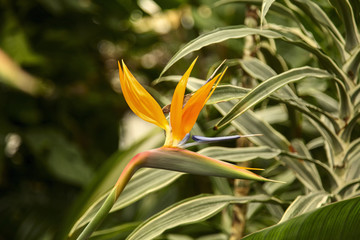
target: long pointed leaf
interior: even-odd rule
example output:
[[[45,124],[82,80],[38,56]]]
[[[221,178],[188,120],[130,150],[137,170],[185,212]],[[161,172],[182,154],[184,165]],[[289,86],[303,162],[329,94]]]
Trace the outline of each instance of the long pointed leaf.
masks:
[[[278,74],[270,67],[263,62],[256,58],[252,58],[248,57],[239,61],[242,68],[254,78],[259,80],[264,81]]]
[[[252,111],[248,110],[241,115],[233,121],[231,123],[235,128],[243,134],[249,134],[255,132],[263,134],[263,137],[255,138],[251,139],[251,141],[258,145],[264,145],[283,150],[285,153],[289,150],[291,146],[284,136],[279,133],[271,126],[267,123],[256,117]],[[283,156],[279,159],[283,162],[291,169],[296,173],[296,177],[309,189],[314,190],[323,190],[318,185],[314,183],[312,174],[303,166],[303,162],[300,160],[295,160],[285,156]],[[224,115],[234,106],[231,102],[223,102],[215,105],[219,112]]]
[[[328,73],[322,70],[313,68],[305,67],[301,67],[303,68],[293,69],[286,72],[273,77],[264,82],[260,84],[252,90],[243,98],[217,123],[215,127],[219,128],[225,125],[230,122],[250,108],[268,96],[273,92],[285,85],[289,83],[297,81],[302,79],[306,77],[310,77],[327,78],[332,77]],[[334,149],[335,153],[338,153],[342,151],[342,146],[340,141],[337,137],[331,130],[327,130],[326,126],[324,125],[320,129],[324,136],[329,142]]]
[[[323,9],[320,8],[314,1],[304,0],[300,1],[296,0],[291,2],[295,4],[299,8],[303,11],[303,14],[299,13],[299,17],[304,21],[311,19],[314,24],[319,26],[324,34],[324,36],[331,36],[330,41],[333,40],[341,55],[343,61],[348,58],[349,54],[345,51],[345,41],[343,37],[337,28],[331,20],[326,14]],[[288,3],[288,5],[291,9],[291,4]]]
[[[344,141],[349,142],[352,134],[353,132],[354,127],[358,124],[358,120],[360,119],[360,112],[358,112],[349,122],[347,126],[345,127],[344,131],[343,131],[341,136]]]
[[[283,36],[276,32],[268,30],[264,30],[249,28],[242,26],[234,26],[230,27],[220,28],[210,32],[206,33],[191,41],[187,44],[181,49],[173,56],[165,67],[160,75],[161,76],[175,63],[182,58],[188,54],[209,45],[231,39],[242,38],[249,35],[258,34],[265,37],[270,38],[280,38]]]
[[[359,46],[352,55],[347,61],[344,65],[343,67],[344,73],[345,71],[352,80],[353,78],[353,81],[358,82],[359,80],[358,76],[360,67],[360,46]]]
[[[351,51],[356,47],[359,45],[360,39],[359,34],[358,27],[355,21],[354,14],[350,2],[347,0],[330,0],[330,2],[334,7],[342,19],[344,25],[346,30],[345,32],[346,36],[345,38],[346,42],[346,47],[345,45],[346,50]]]
[[[304,165],[307,169],[312,175],[314,184],[316,184],[318,185],[318,189],[322,189],[323,188],[319,172],[318,171],[315,164],[310,162],[305,162]],[[292,142],[292,145],[296,152],[300,155],[305,156],[310,159],[312,159],[311,153],[310,152],[302,141],[298,139],[294,139]]]
[[[245,134],[258,133],[263,135],[262,137],[249,139],[257,145],[265,145],[276,149],[287,150],[289,149],[290,145],[289,141],[280,133],[273,128],[272,126],[258,118],[255,115],[251,110],[245,112],[231,123],[241,134]],[[223,115],[224,115],[235,105],[231,102],[223,102],[221,103],[215,104],[216,109]]]
[[[247,236],[242,240],[275,239],[279,240],[292,239],[314,239],[325,240],[330,239],[334,240],[351,239],[357,239],[360,234],[359,221],[360,223],[360,197],[351,199],[328,205],[311,212],[304,214],[260,231]]]
[[[218,86],[206,104],[209,105],[224,101],[229,101],[235,99],[241,98],[245,96],[250,90],[250,89],[245,88],[232,85],[220,85],[222,86]]]
[[[275,0],[263,0],[262,6],[261,9],[260,24],[262,26],[264,22],[265,18],[266,15],[269,9]]]
[[[114,227],[97,231],[90,237],[90,240],[96,240],[115,239],[125,239],[139,224],[139,222],[130,222],[132,223],[127,223]]]
[[[166,230],[180,225],[198,222],[208,218],[212,216],[231,203],[245,203],[253,201],[260,202],[270,201],[271,199],[265,195],[260,195],[241,197],[228,196],[224,195],[211,196],[207,196],[199,195],[201,196],[194,197],[175,204],[160,212],[141,224],[126,240],[148,240],[153,239],[161,234]]]
[[[198,50],[206,46],[232,39],[242,38],[251,35],[258,34],[258,35],[272,39],[279,39],[296,45],[314,54],[319,60],[325,68],[334,73],[346,84],[346,87],[354,85],[352,83],[346,75],[336,64],[331,58],[326,55],[318,48],[318,44],[312,39],[304,35],[300,31],[285,27],[276,25],[269,25],[272,30],[262,30],[254,28],[249,28],[242,26],[234,26],[219,28],[213,31],[204,34],[193,40],[187,44],[175,54],[164,68],[160,76],[162,76],[172,65],[185,56],[190,53]]]
[[[306,31],[303,25],[302,24],[291,10],[286,6],[278,2],[273,2],[269,11],[286,17],[289,19],[294,21],[304,32]],[[263,0],[221,0],[217,2],[216,1],[215,6],[221,6],[221,5],[237,3],[248,4],[259,6],[261,6],[263,2]]]
[[[236,148],[214,147],[209,147],[201,150],[197,153],[210,157],[227,161],[235,162],[239,162],[248,161],[256,158],[269,159],[273,158],[277,156],[281,153],[281,151],[277,149],[273,149],[265,146],[261,146],[257,147]]]
[[[326,72],[322,70],[308,67],[303,67],[301,68],[293,69],[281,74],[272,77],[258,85],[258,86],[249,92],[226,116],[217,123],[216,127],[221,127],[228,123],[235,118],[268,96],[273,92],[284,86],[289,83],[297,81],[307,77],[331,78],[331,76]]]
[[[321,191],[319,192],[313,192],[309,194],[305,195],[298,196],[291,204],[286,210],[280,222],[280,223],[288,220],[297,216],[316,209],[327,203],[330,196],[328,193]]]

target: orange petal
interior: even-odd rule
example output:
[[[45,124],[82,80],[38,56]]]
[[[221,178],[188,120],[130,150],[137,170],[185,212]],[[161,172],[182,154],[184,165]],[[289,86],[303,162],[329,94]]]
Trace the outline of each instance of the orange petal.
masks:
[[[182,136],[183,129],[182,131],[182,126],[183,102],[184,96],[187,83],[189,77],[195,63],[197,59],[195,59],[184,75],[183,75],[176,88],[174,92],[171,104],[170,111],[170,121],[172,129],[172,135],[175,142],[180,141],[181,141],[184,136],[183,134]]]
[[[183,110],[182,123],[182,127],[183,131],[182,133],[185,137],[185,134],[189,133],[196,121],[200,112],[204,106],[205,104],[212,94],[223,76],[226,70],[223,73],[219,74],[213,79],[204,85],[198,90],[196,91],[186,104]],[[216,81],[216,84],[212,90],[212,87]]]
[[[164,115],[160,106],[155,100],[141,85],[135,78],[131,73],[126,66],[122,61],[123,69],[121,67],[118,61],[119,69],[119,73],[120,81],[124,97],[127,103],[134,113],[138,116],[144,120],[154,124],[166,130],[170,127]]]

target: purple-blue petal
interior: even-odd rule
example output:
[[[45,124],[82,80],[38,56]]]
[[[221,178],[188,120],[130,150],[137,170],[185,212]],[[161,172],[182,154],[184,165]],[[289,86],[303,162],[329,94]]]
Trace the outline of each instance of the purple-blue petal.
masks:
[[[208,143],[222,141],[230,140],[234,140],[243,137],[240,135],[225,136],[219,137],[208,137],[193,135],[192,138],[194,141],[202,143]]]
[[[187,133],[183,139],[182,139],[178,145],[180,145],[180,146],[185,144],[189,139],[191,135],[188,133]]]

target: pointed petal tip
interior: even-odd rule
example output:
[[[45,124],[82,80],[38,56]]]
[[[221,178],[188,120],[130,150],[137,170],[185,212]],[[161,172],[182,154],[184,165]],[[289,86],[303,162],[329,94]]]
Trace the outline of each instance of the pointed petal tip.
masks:
[[[239,166],[239,168],[249,170],[265,170],[261,168],[255,168],[247,167],[243,167]]]
[[[173,139],[179,142],[181,141],[187,132],[184,133],[184,126],[182,121],[183,111],[184,113],[183,106],[184,96],[188,79],[194,66],[196,62],[197,58],[196,58],[184,74],[177,85],[175,89],[171,103],[170,110],[170,121],[172,129],[172,133]]]
[[[257,181],[268,182],[277,183],[286,184],[286,182],[282,181],[275,180],[263,177],[263,176],[255,174],[258,178],[256,179]],[[262,170],[264,169],[249,168],[244,169],[247,170]]]
[[[254,137],[263,136],[263,134],[248,134],[244,135],[241,135],[241,137]]]
[[[268,179],[265,178],[267,182],[271,182],[276,183],[286,184],[288,182],[280,181],[276,180]]]
[[[192,138],[195,141],[201,143],[209,143],[223,141],[231,140],[235,140],[241,138],[254,137],[258,136],[262,136],[262,134],[248,134],[246,135],[232,135],[228,136],[212,137],[206,137],[197,135],[193,135]]]

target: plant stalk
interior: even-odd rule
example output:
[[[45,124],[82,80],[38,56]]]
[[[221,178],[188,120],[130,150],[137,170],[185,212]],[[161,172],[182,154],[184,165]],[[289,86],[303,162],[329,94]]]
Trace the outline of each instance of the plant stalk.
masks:
[[[98,227],[103,221],[109,213],[111,209],[115,203],[128,182],[131,178],[134,173],[140,168],[143,161],[146,157],[144,154],[137,154],[128,164],[123,171],[114,187],[111,191],[101,207],[92,220],[91,220],[78,237],[77,240],[84,240],[89,239],[91,235]]]

